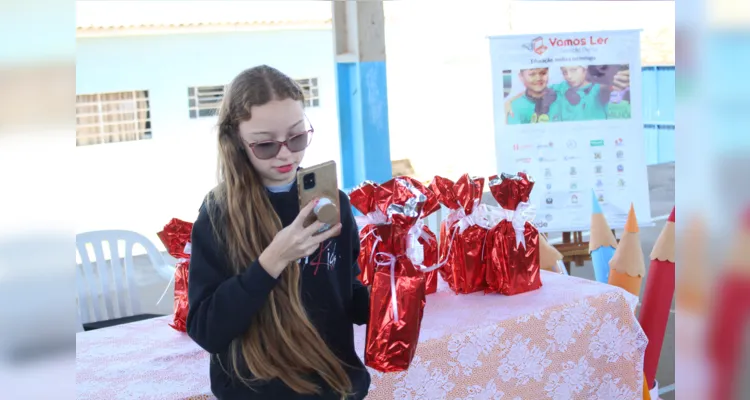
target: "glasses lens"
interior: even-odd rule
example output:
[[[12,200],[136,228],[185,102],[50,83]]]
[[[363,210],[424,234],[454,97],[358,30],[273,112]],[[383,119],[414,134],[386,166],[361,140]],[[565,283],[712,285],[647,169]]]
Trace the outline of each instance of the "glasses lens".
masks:
[[[253,151],[257,158],[262,159],[269,159],[275,157],[279,153],[281,144],[277,142],[261,142],[263,143],[258,143],[253,146]]]
[[[304,150],[308,146],[309,142],[310,134],[308,133],[304,133],[295,136],[289,139],[287,143],[289,150],[293,152],[298,152]]]

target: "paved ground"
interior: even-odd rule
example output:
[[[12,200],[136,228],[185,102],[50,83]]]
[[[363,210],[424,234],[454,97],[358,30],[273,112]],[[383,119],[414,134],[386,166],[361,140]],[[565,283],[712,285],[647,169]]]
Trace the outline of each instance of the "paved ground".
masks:
[[[140,287],[140,295],[146,312],[168,314],[172,312],[172,304],[171,287],[161,304],[156,305],[157,301],[167,287],[167,282],[163,281],[153,270],[145,258],[136,259],[136,279]],[[670,214],[674,201],[674,163],[649,167],[649,181],[652,215],[656,217]],[[661,356],[657,379],[662,387],[667,387],[675,383],[675,365],[674,360],[675,338],[674,301],[672,308]],[[648,255],[665,222],[660,220],[654,227],[642,228],[640,234],[646,259],[646,265],[649,265]],[[572,275],[594,280],[593,268],[589,261],[582,267],[572,267]],[[667,392],[660,397],[664,400],[674,400],[674,392]],[[556,238],[552,234],[551,239]]]

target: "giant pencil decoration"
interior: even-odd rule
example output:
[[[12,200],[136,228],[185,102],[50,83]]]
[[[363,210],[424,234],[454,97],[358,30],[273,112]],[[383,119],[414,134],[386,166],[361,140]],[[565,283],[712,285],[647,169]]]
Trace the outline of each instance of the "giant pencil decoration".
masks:
[[[589,249],[594,270],[595,278],[598,282],[607,283],[609,279],[610,266],[609,263],[615,253],[617,246],[617,241],[605,218],[598,200],[592,190],[592,210],[590,234]]]
[[[540,234],[539,237],[540,238],[539,243],[540,265],[541,269],[553,272],[555,272],[567,275],[567,271],[562,263],[563,255],[547,241],[545,236]]]
[[[645,267],[644,258],[639,235],[639,231],[633,205],[631,204],[623,235],[617,248],[610,262],[610,268],[608,280],[609,284],[622,288],[634,295],[640,297],[642,279],[645,274]],[[644,374],[643,385],[643,400],[651,400],[647,381]]]
[[[624,232],[615,252],[610,262],[610,269],[608,281],[609,284],[620,287],[637,296],[640,296],[642,279],[645,274],[645,265],[634,208],[631,204]]]
[[[712,314],[712,320],[709,325],[708,348],[714,369],[712,398],[729,400],[739,398],[734,392],[744,352],[742,348],[744,330],[750,316],[750,245],[750,209],[748,209],[741,224],[738,234],[732,239],[732,248],[730,249],[726,272],[722,274],[717,287],[718,300]]]
[[[675,288],[675,210],[674,207],[654,246],[650,256],[651,261],[640,313],[639,320],[643,330],[649,340],[644,359],[644,371],[650,390],[655,387],[655,378]]]
[[[677,308],[694,317],[705,317],[708,311],[708,305],[712,302],[709,300],[710,278],[708,273],[710,258],[708,252],[708,245],[709,241],[708,230],[703,219],[694,214],[686,223],[681,221],[684,233],[681,241],[682,245],[679,247],[681,264],[680,269],[680,274],[676,276],[675,301]]]
[[[680,375],[685,377],[680,380],[680,393],[688,393],[695,399],[712,399],[710,392],[711,366],[707,358],[706,347],[706,320],[709,305],[714,303],[710,299],[709,291],[712,287],[709,273],[710,267],[708,228],[706,228],[704,219],[697,213],[685,218],[681,217],[680,225],[682,234],[678,251],[680,262],[680,272],[676,277],[675,300],[676,308],[680,310],[679,329],[675,329],[675,363],[680,366]]]

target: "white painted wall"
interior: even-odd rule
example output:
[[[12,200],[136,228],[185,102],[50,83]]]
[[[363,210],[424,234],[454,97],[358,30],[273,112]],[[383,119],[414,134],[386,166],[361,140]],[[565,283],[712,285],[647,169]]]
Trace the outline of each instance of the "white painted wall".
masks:
[[[149,90],[153,136],[151,140],[75,147],[75,223],[77,231],[105,229],[125,229],[138,231],[158,242],[155,234],[173,217],[193,221],[204,195],[215,185],[216,161],[215,118],[189,119],[187,88],[193,86],[225,84],[244,69],[262,63],[274,66],[294,78],[318,78],[321,107],[307,109],[307,113],[316,130],[313,143],[306,156],[305,163],[309,165],[331,159],[340,162],[331,31],[316,31],[289,31],[93,38],[77,39],[76,92],[80,94],[134,90]]]

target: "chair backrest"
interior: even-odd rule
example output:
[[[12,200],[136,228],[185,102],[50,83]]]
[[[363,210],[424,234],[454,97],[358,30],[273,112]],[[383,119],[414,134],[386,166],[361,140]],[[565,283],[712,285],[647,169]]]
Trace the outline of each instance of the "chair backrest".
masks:
[[[76,312],[77,316],[76,327],[76,333],[83,332],[84,330],[82,321],[81,316],[80,309],[77,309]]]
[[[86,232],[76,235],[76,247],[81,260],[81,265],[76,265],[77,299],[81,322],[86,323],[125,317],[139,314],[141,310],[135,277],[132,248],[137,244],[144,248],[153,266],[164,279],[171,279],[174,269],[166,264],[160,252],[148,238],[136,232],[121,230],[107,230]],[[120,243],[124,243],[124,258],[120,253]],[[94,258],[90,257],[89,246],[93,249]]]
[[[447,214],[448,209],[442,205],[438,210],[426,218],[426,225],[436,236],[438,240],[440,237],[440,226],[442,221]]]

